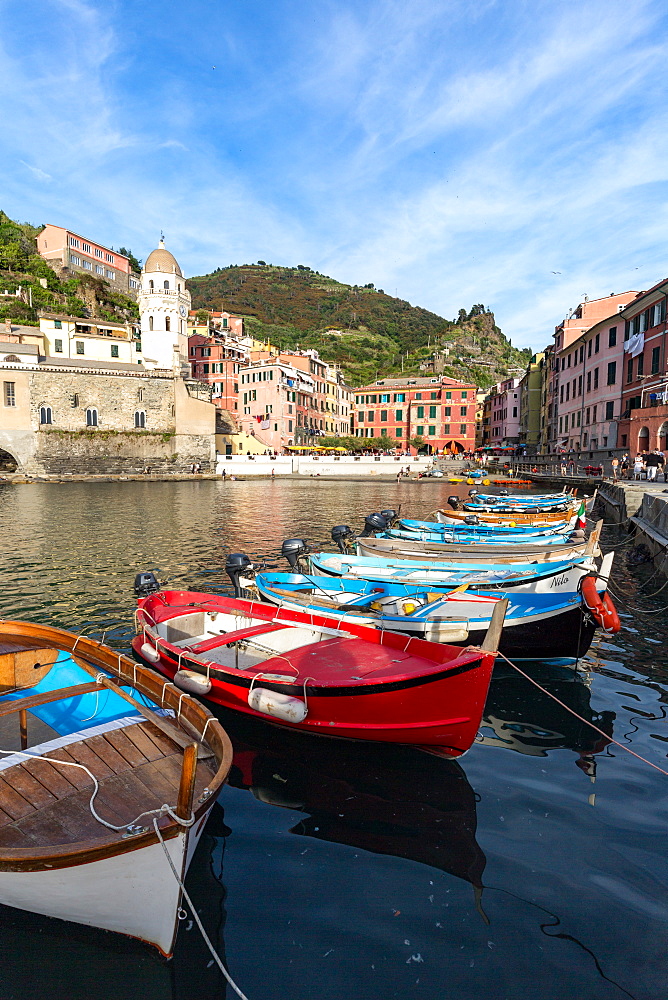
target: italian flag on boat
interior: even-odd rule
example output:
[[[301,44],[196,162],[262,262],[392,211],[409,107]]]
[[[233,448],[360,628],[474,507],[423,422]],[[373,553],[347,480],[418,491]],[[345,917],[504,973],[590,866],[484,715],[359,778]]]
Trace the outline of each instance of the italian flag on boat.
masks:
[[[586,506],[584,501],[582,501],[579,509],[576,515],[576,522],[575,527],[584,529],[586,526]]]

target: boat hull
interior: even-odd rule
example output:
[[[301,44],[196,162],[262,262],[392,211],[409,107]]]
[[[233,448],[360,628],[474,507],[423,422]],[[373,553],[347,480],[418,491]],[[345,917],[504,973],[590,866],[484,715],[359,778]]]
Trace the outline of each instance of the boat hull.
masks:
[[[389,685],[378,685],[377,689],[362,693],[355,689],[339,689],[324,695],[315,692],[306,684],[308,715],[298,725],[252,710],[247,702],[251,679],[240,675],[213,679],[208,699],[223,706],[283,727],[325,736],[388,743],[436,746],[446,751],[453,757],[461,756],[469,748],[476,734],[493,666],[479,662],[465,667],[461,672],[445,671],[440,675],[415,678],[391,689]],[[160,661],[154,665],[172,679],[179,664],[163,652]],[[281,692],[296,697],[304,697],[304,686],[300,685],[281,685]],[[136,653],[140,655],[141,639],[133,642]],[[465,703],[468,707],[464,712],[459,706]]]
[[[544,659],[558,656],[570,658],[584,656],[590,646],[597,626],[577,599],[553,608],[540,609],[540,599],[533,608],[530,597],[518,606],[511,596],[498,651],[511,659]],[[496,600],[485,597],[468,599],[465,593],[445,602],[435,602],[434,610],[405,616],[388,616],[356,617],[356,622],[438,642],[461,646],[479,645],[484,639]],[[283,607],[304,611],[303,605],[292,602],[284,593],[273,595],[270,589],[262,587],[261,592],[263,599],[279,601]],[[311,607],[314,613],[322,613],[315,598]],[[342,605],[342,626],[346,627],[345,605]]]
[[[78,860],[54,870],[24,871],[0,871],[0,900],[3,904],[23,910],[127,935],[153,945],[166,957],[172,953],[178,922],[177,912],[180,905],[181,892],[161,845],[156,843],[84,864]],[[183,878],[204,824],[204,815],[190,831],[184,831],[164,841],[177,873]]]
[[[401,539],[371,538],[363,539],[358,537],[356,544],[357,554],[363,556],[374,556],[394,559],[419,560],[429,563],[440,562],[458,562],[469,563],[474,560],[478,562],[484,560],[497,564],[519,564],[558,561],[580,558],[588,554],[586,543],[542,546],[525,546],[518,542],[507,545],[495,545],[473,544],[467,545],[436,542],[411,542]]]

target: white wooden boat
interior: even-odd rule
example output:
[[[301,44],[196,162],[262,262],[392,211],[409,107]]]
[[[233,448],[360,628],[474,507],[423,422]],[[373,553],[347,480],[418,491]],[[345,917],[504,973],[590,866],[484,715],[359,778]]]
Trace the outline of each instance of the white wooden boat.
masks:
[[[182,882],[208,814],[229,771],[233,749],[224,730],[203,705],[174,688],[153,671],[92,640],[56,628],[4,620],[0,624],[0,716],[16,716],[19,749],[4,747],[0,759],[0,904],[120,933],[148,942],[166,956],[173,953],[182,889],[170,866],[167,853]],[[37,745],[29,744],[35,716],[52,728],[54,737]]]

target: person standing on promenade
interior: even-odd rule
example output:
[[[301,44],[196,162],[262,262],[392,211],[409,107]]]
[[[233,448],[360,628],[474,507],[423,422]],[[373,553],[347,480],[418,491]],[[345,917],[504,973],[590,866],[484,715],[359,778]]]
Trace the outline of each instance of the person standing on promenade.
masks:
[[[641,454],[637,454],[634,461],[633,472],[633,478],[639,480],[642,472],[644,471],[644,462],[643,458]]]
[[[659,461],[656,452],[651,452],[645,456],[645,465],[647,472],[647,479],[650,481],[655,481],[659,465]]]
[[[618,477],[618,469],[619,461],[617,457],[614,457],[611,462],[612,470],[613,481],[616,481]]]
[[[629,461],[628,453],[624,453],[621,460],[621,478],[628,479]]]

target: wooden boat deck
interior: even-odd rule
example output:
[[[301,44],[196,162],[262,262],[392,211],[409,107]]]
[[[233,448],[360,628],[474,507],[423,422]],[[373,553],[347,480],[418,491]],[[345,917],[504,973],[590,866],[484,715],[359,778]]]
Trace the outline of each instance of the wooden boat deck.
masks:
[[[116,826],[131,823],[142,811],[159,808],[164,802],[175,808],[178,797],[183,750],[151,722],[141,721],[69,744],[65,747],[48,751],[44,757],[86,765],[101,785],[93,804],[99,815]],[[93,840],[118,841],[123,835],[106,828],[95,819],[88,807],[94,784],[88,774],[79,768],[59,766],[39,757],[11,766],[0,772],[0,854],[3,848],[29,848],[61,845]],[[215,775],[217,768],[215,756],[198,760],[194,794],[195,801]],[[151,817],[144,817],[139,823],[150,826]]]

